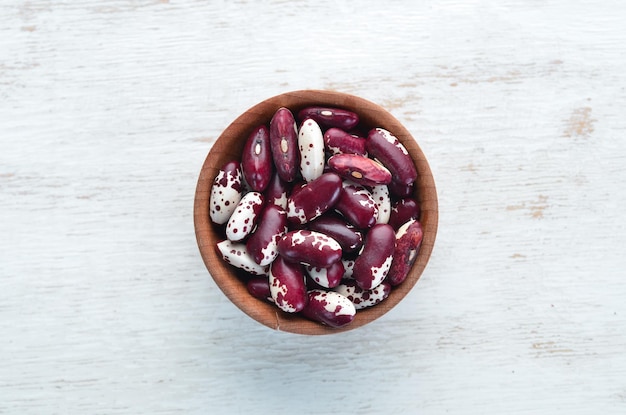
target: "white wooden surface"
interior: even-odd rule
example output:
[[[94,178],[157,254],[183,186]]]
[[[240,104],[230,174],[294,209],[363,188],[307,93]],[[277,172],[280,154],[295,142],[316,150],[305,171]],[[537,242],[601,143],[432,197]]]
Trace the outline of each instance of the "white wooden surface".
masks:
[[[445,1],[405,2],[104,0],[100,1],[4,0],[0,8],[0,414],[204,414],[208,413],[405,414],[626,414],[626,212],[626,70],[626,3],[619,1]],[[411,130],[431,162],[440,196],[440,231],[431,262],[410,296],[383,318],[359,330],[331,336],[305,337],[273,331],[251,320],[225,299],[202,264],[193,233],[192,210],[197,173],[214,139],[239,114],[262,99],[288,90],[322,88],[352,93],[384,105]]]

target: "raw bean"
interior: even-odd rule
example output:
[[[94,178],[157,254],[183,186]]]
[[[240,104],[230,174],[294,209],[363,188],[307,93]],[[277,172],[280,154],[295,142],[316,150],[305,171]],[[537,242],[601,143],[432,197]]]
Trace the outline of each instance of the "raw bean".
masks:
[[[321,125],[327,128],[336,127],[348,131],[355,127],[359,123],[359,118],[357,114],[351,111],[338,108],[311,106],[303,109],[299,111],[298,116],[299,119],[311,118]]]
[[[358,229],[367,229],[374,225],[378,214],[377,207],[371,194],[367,189],[362,186],[355,184],[351,184],[348,182],[344,182],[340,196],[334,207],[339,212],[353,225]]]
[[[261,214],[257,228],[248,240],[246,244],[248,252],[259,265],[268,266],[278,256],[277,243],[280,237],[288,231],[286,214],[283,209],[275,205],[271,204],[265,207]]]
[[[387,185],[376,185],[378,186],[373,186],[371,192],[375,203],[377,207],[378,213],[376,220],[376,223],[388,223],[390,218],[391,210],[391,201],[389,191]]]
[[[271,296],[277,306],[282,310],[289,313],[299,312],[304,308],[308,300],[305,278],[301,264],[289,263],[279,257],[271,264],[269,274],[269,283]]]
[[[358,184],[365,186],[374,186],[380,184],[388,184],[392,178],[390,171],[379,163],[369,158],[360,155],[352,154],[338,154],[328,158],[328,165],[330,169],[345,179],[350,180]]]
[[[343,278],[346,279],[353,279],[353,272],[355,261],[354,259],[342,258],[342,260],[341,261],[344,267],[344,274]]]
[[[336,240],[340,245],[344,254],[357,251],[362,246],[363,240],[363,233],[353,228],[355,227],[333,212],[326,212],[325,214],[314,220],[308,223],[308,229],[326,234]]]
[[[413,192],[414,188],[414,183],[412,183],[407,185],[399,182],[394,177],[388,185],[390,193],[397,198],[405,198],[411,196]]]
[[[326,152],[331,155],[342,154],[357,154],[363,156],[367,156],[367,152],[365,149],[365,139],[361,137],[348,133],[345,131],[338,128],[329,128],[323,135]]]
[[[300,172],[304,180],[309,182],[321,176],[324,172],[325,156],[323,137],[322,131],[319,126],[314,120],[309,118],[304,120],[300,128],[298,139],[298,144],[300,159]]]
[[[246,282],[246,286],[248,291],[252,296],[256,298],[273,302],[271,295],[268,277],[252,277]]]
[[[287,209],[287,201],[289,192],[290,184],[283,181],[276,172],[272,177],[272,178],[269,184],[264,193],[264,197],[267,204],[273,204],[278,206],[285,210]]]
[[[393,204],[391,212],[390,219],[388,223],[396,230],[411,219],[417,219],[420,213],[420,209],[419,205],[415,200],[408,198],[404,198],[397,201]]]
[[[341,327],[353,321],[356,314],[356,310],[353,303],[344,296],[334,291],[326,291],[316,289],[308,291],[308,305],[302,310],[301,314],[310,319],[335,328]]]
[[[291,182],[295,179],[298,172],[299,163],[298,140],[298,135],[296,122],[292,113],[289,109],[283,107],[277,110],[270,122],[270,127],[269,134],[271,151],[275,167],[280,178],[286,182]]]
[[[348,298],[355,306],[356,310],[358,310],[376,305],[386,299],[389,295],[391,291],[391,284],[386,281],[384,281],[376,287],[370,290],[364,290],[360,287],[358,285],[355,280],[344,280],[333,290]]]
[[[418,252],[422,242],[423,232],[420,224],[416,219],[412,219],[400,227],[396,234],[396,245],[390,270],[388,274],[387,279],[391,285],[396,286],[403,282],[406,278],[417,257]]]
[[[341,282],[344,272],[343,265],[341,261],[337,261],[327,268],[313,267],[309,266],[305,266],[305,270],[315,283],[325,288],[332,288],[336,286]]]
[[[287,207],[287,218],[290,223],[297,224],[304,224],[320,216],[336,204],[340,197],[342,190],[342,181],[340,177],[334,173],[327,173],[314,180],[293,191],[288,200]]]
[[[242,197],[243,192],[242,181],[242,176],[240,170],[240,163],[237,161],[232,161],[227,163],[220,169],[213,182],[210,195],[210,217],[213,222],[220,225],[226,223],[236,208]]]
[[[246,245],[242,243],[236,243],[226,239],[216,244],[216,248],[224,260],[226,262],[237,268],[241,269],[255,275],[267,275],[268,271],[268,267],[264,267],[257,264],[252,257],[247,251]]]
[[[272,175],[273,165],[269,137],[269,131],[267,127],[263,125],[258,127],[251,133],[246,142],[242,155],[242,171],[246,181],[253,191],[263,192],[269,183]]]
[[[379,285],[386,277],[391,265],[395,248],[396,236],[392,227],[387,224],[376,224],[367,233],[363,249],[355,262],[353,269],[353,276],[359,286],[365,290],[369,290]]]
[[[297,262],[315,267],[327,268],[341,259],[342,251],[340,246],[337,241],[330,237],[321,233],[307,230],[296,230],[285,233],[278,242],[277,246],[280,256],[284,259],[290,262]]]
[[[378,159],[386,168],[390,170],[396,181],[400,184],[408,185],[414,182],[417,177],[417,172],[415,166],[406,149],[399,141],[396,137],[386,130],[381,128],[373,128],[368,134],[366,141],[366,149],[371,157]]]
[[[264,201],[263,195],[261,193],[252,191],[245,194],[240,201],[227,223],[226,230],[226,237],[233,242],[241,241],[252,232],[257,222],[258,216],[263,207]]]

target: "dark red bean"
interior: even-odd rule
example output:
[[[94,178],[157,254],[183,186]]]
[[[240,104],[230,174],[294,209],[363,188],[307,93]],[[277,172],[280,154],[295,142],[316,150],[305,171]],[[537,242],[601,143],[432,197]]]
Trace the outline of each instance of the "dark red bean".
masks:
[[[274,173],[270,182],[264,193],[265,200],[267,204],[274,204],[286,210],[288,197],[290,190],[291,184],[283,181],[277,173]]]
[[[263,192],[271,180],[273,167],[268,128],[264,125],[256,128],[249,136],[244,147],[241,164],[243,175],[247,183],[253,191]]]
[[[287,218],[290,223],[299,224],[304,224],[320,216],[329,209],[335,205],[341,195],[342,181],[338,175],[334,173],[325,173],[316,179],[293,191],[288,200],[287,207]]]
[[[392,227],[387,224],[375,224],[369,231],[366,236],[363,249],[355,262],[353,269],[353,276],[359,286],[365,290],[369,290],[377,286],[384,280],[388,273],[391,265],[395,248],[396,236]]]
[[[326,152],[332,155],[339,154],[356,154],[364,156],[367,156],[367,152],[365,148],[365,139],[361,137],[351,134],[339,128],[329,128],[324,134],[324,143]]]
[[[358,184],[365,186],[373,186],[381,184],[389,184],[392,178],[390,171],[379,163],[367,157],[354,154],[337,154],[329,158],[327,162],[332,171],[333,171],[345,179],[351,180]]]
[[[267,277],[253,277],[247,280],[246,285],[248,291],[253,297],[264,300],[270,300],[273,302],[270,291],[269,281]]]
[[[378,208],[371,194],[367,189],[360,185],[344,184],[339,199],[334,207],[338,211],[353,225],[358,229],[364,229],[369,228],[376,223],[378,212]]]
[[[301,311],[306,305],[308,300],[305,278],[302,265],[288,262],[279,257],[270,265],[269,276],[269,283],[271,296],[277,306],[282,310],[286,312],[292,313]]]
[[[341,259],[342,253],[341,247],[337,241],[330,237],[321,233],[307,230],[295,230],[285,233],[278,242],[277,248],[279,253],[282,258],[290,262],[295,262],[316,267],[326,268],[330,266]]]
[[[289,109],[283,107],[277,110],[270,122],[270,128],[269,132],[271,151],[276,170],[281,179],[287,182],[292,182],[296,177],[298,172],[299,164],[298,136],[297,127],[293,114]]]
[[[389,193],[396,198],[405,198],[411,196],[414,190],[414,183],[412,183],[407,185],[399,182],[393,176],[391,181],[388,185]]]
[[[287,232],[287,219],[285,211],[280,207],[273,204],[268,204],[263,210],[258,221],[258,225],[256,229],[249,238],[246,244],[247,250],[257,264],[264,266],[268,265],[278,256],[277,243],[280,237]]]
[[[373,128],[368,134],[366,141],[366,149],[370,157],[378,159],[386,168],[390,170],[396,181],[400,184],[408,185],[414,182],[417,177],[417,172],[414,164],[406,149],[393,134],[388,131],[381,128]]]
[[[308,223],[308,229],[328,235],[337,241],[342,248],[343,253],[351,253],[357,251],[363,245],[363,234],[352,225],[334,212],[328,212],[318,218]]]
[[[404,199],[397,200],[392,206],[389,222],[388,223],[396,230],[411,219],[418,219],[420,212],[420,208],[418,203],[414,199],[408,198],[402,198]]]
[[[301,120],[308,118],[315,120],[319,125],[328,128],[339,128],[348,131],[355,127],[359,121],[358,115],[354,112],[338,108],[313,106],[302,109],[298,113],[298,118]]]
[[[423,232],[420,224],[416,219],[412,219],[400,227],[396,234],[396,247],[393,256],[391,267],[388,274],[387,279],[391,285],[396,286],[402,283],[406,278],[413,265],[416,260],[423,236]]]

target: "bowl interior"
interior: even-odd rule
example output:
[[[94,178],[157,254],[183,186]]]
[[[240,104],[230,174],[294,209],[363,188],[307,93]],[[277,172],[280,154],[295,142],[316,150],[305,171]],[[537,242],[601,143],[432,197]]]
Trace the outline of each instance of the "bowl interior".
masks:
[[[197,241],[202,258],[213,279],[226,296],[241,310],[257,321],[273,329],[301,334],[330,334],[358,328],[380,317],[394,307],[413,287],[420,277],[429,259],[434,245],[438,223],[438,203],[435,185],[429,165],[417,142],[400,122],[381,106],[352,95],[332,91],[304,90],[285,93],[268,99],[254,106],[234,120],[223,132],[211,148],[202,167],[197,184],[194,206],[194,222]],[[274,305],[254,298],[248,293],[244,280],[239,277],[236,270],[224,262],[215,249],[216,243],[222,240],[219,227],[211,222],[208,214],[211,185],[220,168],[227,162],[240,158],[246,140],[254,128],[262,124],[268,125],[275,112],[281,107],[289,108],[295,116],[300,109],[311,105],[339,107],[358,113],[365,133],[371,128],[381,127],[392,132],[407,149],[416,166],[418,174],[414,196],[421,206],[420,220],[424,232],[422,244],[415,263],[405,281],[393,289],[387,299],[374,307],[359,310],[353,322],[341,328],[330,328],[296,315],[283,312]]]

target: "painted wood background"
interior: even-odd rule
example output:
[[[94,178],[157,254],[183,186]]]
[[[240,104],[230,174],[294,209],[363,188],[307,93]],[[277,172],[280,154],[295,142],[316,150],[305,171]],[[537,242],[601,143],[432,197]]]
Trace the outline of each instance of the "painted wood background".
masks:
[[[0,8],[0,414],[247,414],[251,413],[362,414],[626,414],[626,191],[626,3],[619,1],[457,0],[362,2],[304,1],[4,0]],[[204,268],[196,245],[191,216],[198,171],[215,138],[237,115],[259,101],[282,92],[307,88],[331,89],[355,94],[385,106],[410,129],[429,159],[439,190],[440,220],[438,240],[425,274],[405,301],[381,319],[359,330],[331,336],[307,337],[273,331],[253,321],[226,300]]]

